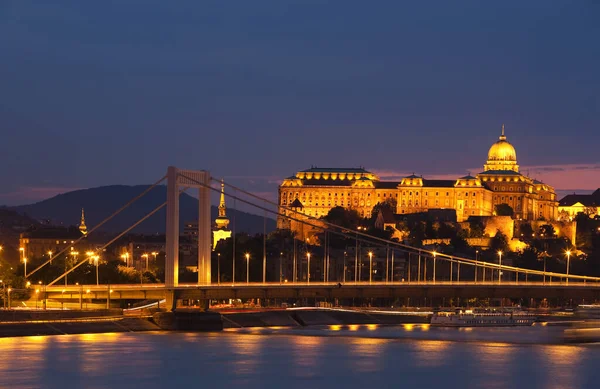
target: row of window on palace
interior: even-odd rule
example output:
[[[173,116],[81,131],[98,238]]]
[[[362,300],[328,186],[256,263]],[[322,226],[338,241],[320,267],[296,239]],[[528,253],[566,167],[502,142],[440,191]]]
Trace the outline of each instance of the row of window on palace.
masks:
[[[329,192],[326,196],[323,194],[319,194],[319,192],[305,192],[301,193],[297,192],[287,192],[287,194],[282,192],[282,198],[284,199],[287,197],[288,200],[292,200],[294,198],[299,198],[300,196],[305,199],[308,195],[309,201],[313,196],[317,199],[321,198],[319,199],[325,200],[326,197],[334,197],[338,197],[338,193],[333,193]],[[377,193],[377,197],[389,198],[398,197],[398,193],[389,192],[391,193]],[[359,197],[365,197],[364,193],[358,193]],[[345,197],[350,197],[352,193],[347,192]],[[344,192],[339,193],[339,197],[344,197]],[[367,193],[366,197],[370,197],[371,193]]]

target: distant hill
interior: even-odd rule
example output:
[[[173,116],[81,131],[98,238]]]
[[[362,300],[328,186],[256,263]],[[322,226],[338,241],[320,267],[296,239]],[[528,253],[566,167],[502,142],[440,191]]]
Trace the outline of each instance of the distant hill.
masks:
[[[38,220],[49,219],[53,224],[69,226],[79,224],[81,208],[85,209],[86,222],[88,229],[96,225],[150,186],[146,185],[131,186],[115,185],[74,191],[58,195],[49,199],[33,204],[7,208]],[[109,233],[118,233],[131,225],[161,204],[166,200],[166,186],[157,186],[110,221],[103,225],[100,230]],[[263,232],[263,217],[227,208],[227,215],[231,220],[236,219],[236,231],[252,234]],[[148,234],[165,233],[166,206],[137,227],[131,232]],[[184,222],[198,220],[198,200],[184,192],[180,197],[180,220],[182,229]],[[275,230],[275,220],[267,218],[267,232]],[[211,220],[215,219],[218,213],[217,207],[211,206]]]

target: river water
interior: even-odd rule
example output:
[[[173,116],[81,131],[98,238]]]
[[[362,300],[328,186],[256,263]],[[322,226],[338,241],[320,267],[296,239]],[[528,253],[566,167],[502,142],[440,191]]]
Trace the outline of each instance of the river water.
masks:
[[[443,329],[406,325],[395,327],[361,326],[334,326],[299,329],[276,328],[233,330],[215,333],[126,333],[0,338],[0,388],[141,388],[287,388],[343,388],[347,389],[384,388],[600,388],[600,345],[568,345],[560,343],[560,329],[539,327],[498,329]]]

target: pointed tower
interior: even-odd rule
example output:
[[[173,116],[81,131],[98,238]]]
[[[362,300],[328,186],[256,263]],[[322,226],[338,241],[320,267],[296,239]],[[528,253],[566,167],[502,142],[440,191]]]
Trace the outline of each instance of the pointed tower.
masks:
[[[218,208],[218,216],[215,221],[217,229],[227,229],[229,222],[230,222],[226,215],[226,208],[224,190],[224,183],[222,179],[221,185],[221,189],[220,200]]]
[[[222,179],[221,183],[221,187],[220,200],[218,208],[218,216],[215,221],[216,228],[213,231],[213,250],[215,249],[217,244],[219,240],[230,238],[232,234],[232,231],[228,230],[229,220],[226,215],[226,209],[224,189],[224,182]]]
[[[82,208],[81,211],[81,218],[80,222],[79,227],[80,232],[84,235],[87,235],[87,228],[85,223],[85,219],[84,208]]]

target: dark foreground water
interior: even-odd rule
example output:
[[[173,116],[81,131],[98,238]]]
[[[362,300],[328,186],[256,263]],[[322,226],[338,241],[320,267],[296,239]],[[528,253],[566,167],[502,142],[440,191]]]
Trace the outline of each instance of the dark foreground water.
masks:
[[[141,388],[233,388],[343,388],[348,389],[381,388],[600,388],[600,345],[580,345],[548,344],[560,340],[560,330],[555,328],[465,329],[439,329],[417,326],[387,327],[365,326],[331,326],[311,329],[289,329],[277,328],[211,333],[132,333],[29,337],[0,339],[0,388]]]

